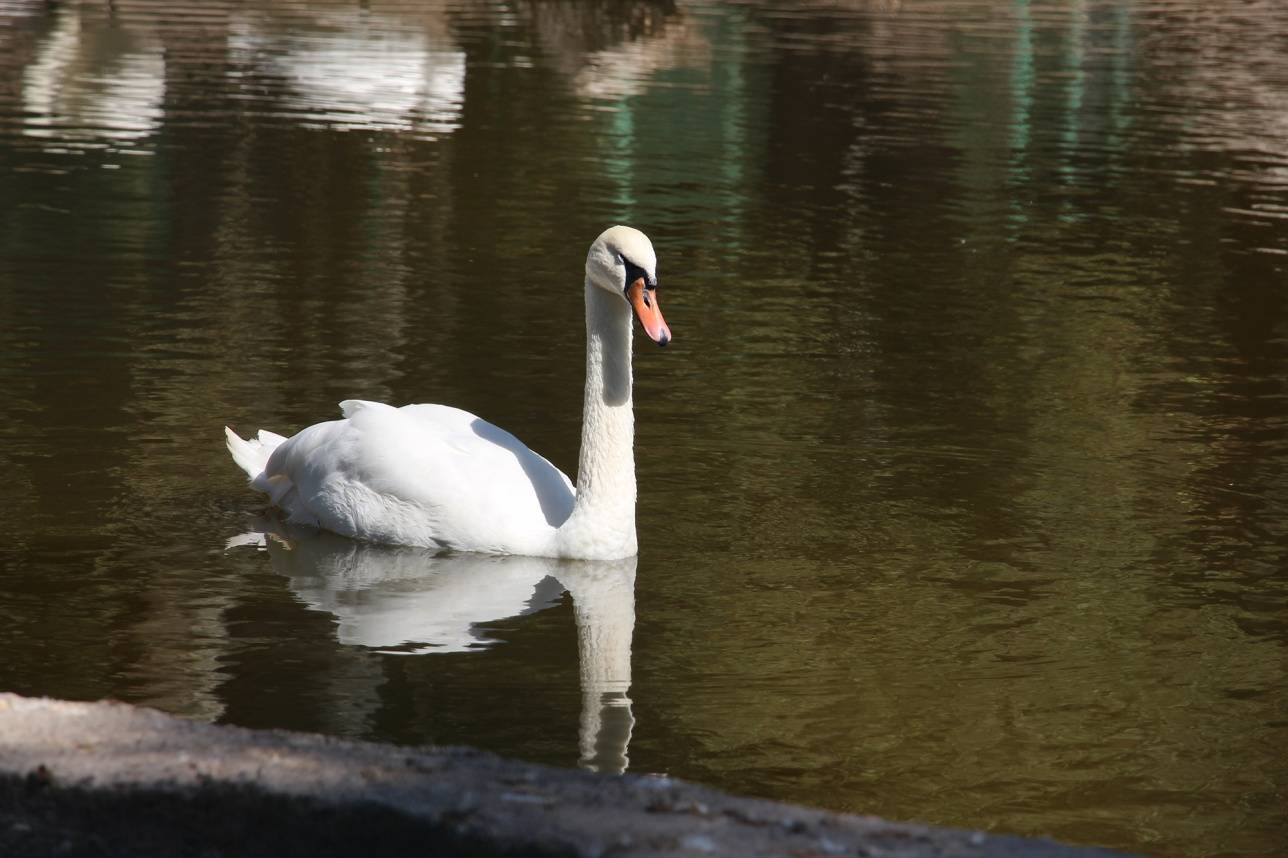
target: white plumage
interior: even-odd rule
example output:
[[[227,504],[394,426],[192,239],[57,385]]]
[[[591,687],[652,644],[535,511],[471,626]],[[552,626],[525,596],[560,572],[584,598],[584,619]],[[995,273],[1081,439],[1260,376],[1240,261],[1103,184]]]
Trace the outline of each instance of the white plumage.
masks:
[[[650,241],[637,230],[619,226],[605,231],[591,246],[586,265],[587,371],[578,485],[510,433],[467,412],[443,405],[420,404],[397,407],[354,399],[341,403],[342,419],[316,424],[288,439],[263,430],[251,441],[225,429],[232,459],[249,475],[252,487],[268,494],[272,504],[287,512],[291,520],[368,542],[502,554],[607,559],[636,554],[631,355],[632,307],[651,337],[665,346],[671,337],[656,302],[656,261]]]

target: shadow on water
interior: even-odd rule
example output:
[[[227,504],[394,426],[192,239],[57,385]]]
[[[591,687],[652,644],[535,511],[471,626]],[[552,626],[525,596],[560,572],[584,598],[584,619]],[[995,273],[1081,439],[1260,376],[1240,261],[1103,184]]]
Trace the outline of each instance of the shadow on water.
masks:
[[[327,612],[336,619],[335,635],[339,644],[410,657],[469,652],[495,645],[483,625],[540,611],[557,604],[565,589],[572,598],[578,644],[578,662],[582,702],[579,723],[579,765],[594,771],[622,773],[629,764],[627,752],[634,722],[631,697],[631,646],[635,620],[634,589],[637,557],[616,561],[576,561],[529,557],[434,553],[425,549],[371,545],[261,517],[253,530],[230,540],[229,549],[256,546],[266,550],[276,573],[287,578],[291,592],[311,610]]]

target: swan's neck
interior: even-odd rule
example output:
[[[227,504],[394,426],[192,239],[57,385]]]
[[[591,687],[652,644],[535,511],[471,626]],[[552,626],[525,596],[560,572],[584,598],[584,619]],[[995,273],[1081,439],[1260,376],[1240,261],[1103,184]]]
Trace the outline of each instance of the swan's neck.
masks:
[[[631,367],[632,317],[630,306],[622,298],[587,282],[585,292],[587,338],[585,391],[582,438],[574,510],[558,533],[562,556],[608,559],[635,555],[637,548],[635,522],[636,489],[633,447],[632,371]]]

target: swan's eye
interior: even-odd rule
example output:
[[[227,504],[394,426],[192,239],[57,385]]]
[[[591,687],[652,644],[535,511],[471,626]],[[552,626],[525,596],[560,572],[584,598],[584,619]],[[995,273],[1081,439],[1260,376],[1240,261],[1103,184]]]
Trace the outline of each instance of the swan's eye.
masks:
[[[623,288],[627,289],[638,279],[644,279],[646,286],[650,285],[650,280],[644,270],[630,261],[623,258],[623,262],[625,269],[624,283]]]

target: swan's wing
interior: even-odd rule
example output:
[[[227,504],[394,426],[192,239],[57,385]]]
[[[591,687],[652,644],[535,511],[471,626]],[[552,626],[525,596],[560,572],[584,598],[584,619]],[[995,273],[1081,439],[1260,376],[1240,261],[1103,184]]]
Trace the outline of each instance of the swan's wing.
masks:
[[[390,407],[379,403],[369,401],[357,400],[343,400],[339,404],[343,418],[349,418],[354,416],[362,410],[371,407]]]
[[[554,530],[572,512],[573,488],[567,477],[509,433],[465,411],[440,405],[414,405],[401,408],[353,400],[341,405],[347,418],[310,426],[277,448],[265,467],[267,479],[288,478],[295,492],[283,505],[296,520],[312,521],[329,530],[371,541],[507,553],[541,553]]]

